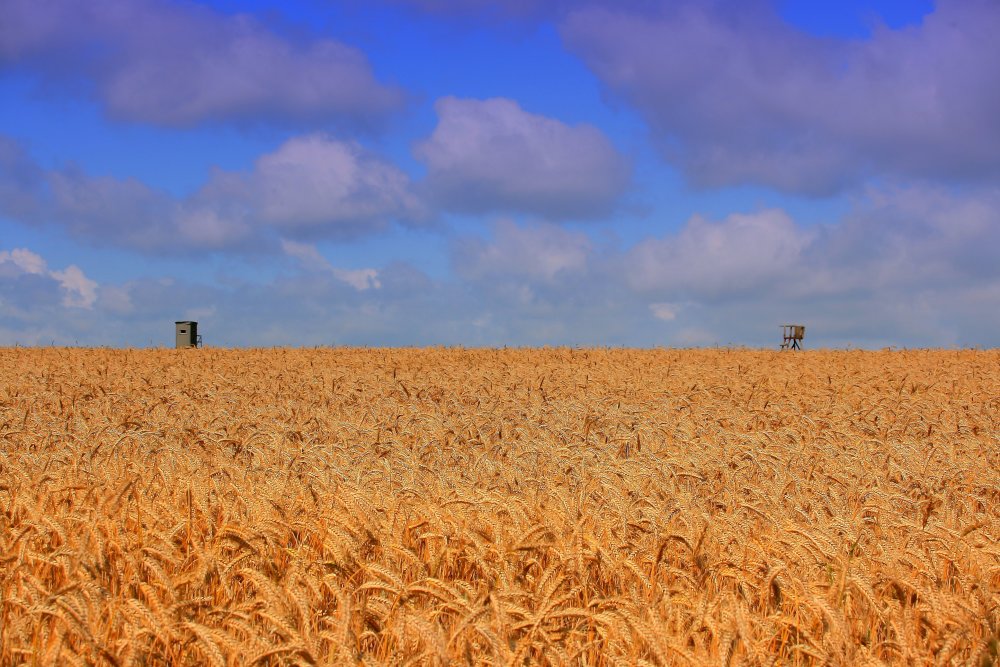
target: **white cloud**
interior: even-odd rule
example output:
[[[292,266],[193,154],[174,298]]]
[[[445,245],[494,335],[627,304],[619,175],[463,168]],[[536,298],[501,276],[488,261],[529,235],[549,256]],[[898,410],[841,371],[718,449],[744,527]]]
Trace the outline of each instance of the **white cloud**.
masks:
[[[38,275],[43,275],[46,273],[47,265],[44,259],[37,254],[29,250],[22,248],[18,248],[10,251],[0,251],[0,264],[7,263],[24,273]]]
[[[445,97],[435,104],[440,121],[431,136],[415,148],[415,155],[428,165],[427,187],[440,204],[453,210],[477,213],[495,211],[523,212],[541,215],[551,219],[600,217],[609,214],[630,181],[630,165],[598,128],[585,124],[571,126],[554,119],[523,111],[515,101],[501,98],[474,100]]]
[[[784,211],[774,209],[748,214],[733,214],[718,223],[697,215],[691,218],[677,235],[641,241],[628,252],[623,270],[630,285],[637,290],[671,293],[680,292],[701,297],[717,297],[758,291],[776,283],[801,279],[800,257],[812,238],[812,233],[802,230]]]
[[[146,243],[139,249],[154,250],[161,247],[179,246],[183,249],[200,250],[214,250],[238,247],[243,242],[254,237],[260,230],[254,228],[249,212],[223,201],[215,202],[203,201],[196,204],[178,205],[168,204],[168,210],[173,208],[174,214],[163,233],[173,235],[172,239],[164,238],[164,234],[149,235],[144,239]],[[142,230],[148,233],[156,231],[155,227]]]
[[[406,173],[356,143],[336,140],[318,133],[292,137],[256,161],[252,169],[242,172],[215,170],[204,185],[190,197],[178,198],[133,179],[90,176],[78,167],[44,171],[31,161],[17,144],[0,136],[0,212],[8,211],[12,218],[27,224],[55,223],[67,227],[74,235],[97,244],[119,246],[156,254],[246,250],[275,242],[276,235],[346,240],[376,233],[395,222],[410,225],[422,224],[427,215]]]
[[[373,126],[404,101],[400,90],[378,83],[363,52],[330,38],[284,37],[248,14],[226,15],[199,3],[176,3],[159,0],[46,0],[0,0],[0,65],[15,64],[36,74],[44,83],[42,89],[92,90],[109,114],[117,118],[170,126],[185,126],[214,120],[230,120],[318,126],[328,126],[331,122],[356,127]],[[91,82],[91,86],[79,86],[81,80]]]
[[[62,291],[62,305],[74,308],[91,309],[98,297],[98,284],[87,277],[79,267],[71,265],[60,271],[48,269],[47,262],[39,255],[27,249],[17,248],[9,251],[5,250],[0,251],[0,278],[16,278],[23,275],[36,276],[55,282]]]
[[[364,291],[370,289],[377,289],[381,288],[381,284],[378,278],[378,270],[367,268],[350,270],[337,268],[333,268],[333,275],[338,279],[346,283],[359,291]]]
[[[680,308],[675,304],[669,303],[654,303],[649,305],[649,310],[656,319],[667,322],[674,321],[677,317]]]
[[[349,285],[359,292],[371,289],[378,289],[382,287],[377,270],[372,268],[352,269],[344,269],[333,266],[321,255],[315,245],[286,240],[282,240],[282,248],[287,255],[296,259],[305,270],[317,273],[328,273],[338,280]]]
[[[253,222],[289,232],[309,232],[330,236],[355,236],[381,228],[394,219],[413,220],[421,215],[420,204],[410,190],[410,179],[400,170],[355,143],[336,140],[319,134],[292,137],[273,152],[259,157],[252,172],[246,173],[216,172],[194,199],[212,209],[240,209]]]
[[[611,3],[570,13],[560,25],[564,40],[609,88],[630,102],[644,115],[665,158],[678,165],[695,184],[713,187],[749,183],[812,195],[834,193],[877,174],[981,184],[992,182],[1000,172],[1000,100],[996,83],[1000,78],[1000,4],[990,0],[941,0],[919,25],[896,29],[876,24],[870,39],[833,39],[809,35],[784,22],[771,2],[662,2],[656,11],[629,11]]]
[[[315,245],[287,240],[282,240],[281,245],[285,254],[298,260],[302,267],[309,271],[317,272],[330,270],[332,266],[319,252]]]
[[[85,276],[81,269],[74,265],[70,265],[62,271],[54,271],[50,273],[51,277],[58,281],[65,293],[63,304],[70,307],[91,308],[96,300],[98,284]]]
[[[556,225],[539,223],[521,226],[510,220],[502,219],[493,224],[493,239],[488,242],[472,238],[465,238],[456,243],[452,253],[456,269],[461,276],[470,280],[513,278],[549,282],[578,275],[587,269],[588,258],[592,250],[592,244],[586,234],[570,231]]]

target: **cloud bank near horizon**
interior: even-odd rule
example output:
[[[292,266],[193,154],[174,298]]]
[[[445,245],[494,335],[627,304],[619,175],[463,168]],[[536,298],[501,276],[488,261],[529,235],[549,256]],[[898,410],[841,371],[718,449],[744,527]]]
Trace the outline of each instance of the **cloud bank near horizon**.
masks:
[[[75,279],[72,271],[48,272],[43,259],[26,250],[0,252],[0,282],[6,301],[21,293],[20,281],[38,279],[29,297],[52,311],[52,319],[78,323],[60,336],[27,316],[27,303],[21,300],[22,342],[33,339],[98,343],[98,320],[118,321],[122,344],[142,345],[166,337],[156,314],[166,307],[202,321],[214,344],[497,345],[654,345],[689,346],[737,343],[770,346],[776,334],[775,324],[793,314],[809,326],[811,346],[966,345],[984,324],[1000,331],[1000,314],[989,305],[1000,299],[1000,269],[991,251],[1000,243],[1000,189],[960,199],[941,190],[907,189],[875,192],[837,223],[804,228],[781,209],[764,209],[713,219],[695,215],[672,234],[650,237],[624,248],[594,242],[586,233],[551,223],[497,219],[488,237],[458,235],[451,244],[452,279],[434,279],[404,261],[360,270],[335,267],[311,244],[287,240],[281,245],[290,262],[279,278],[265,284],[242,282],[226,287],[147,279],[100,286]],[[261,331],[260,311],[284,327]],[[9,327],[0,343],[14,343]],[[906,332],[889,340],[884,331]]]

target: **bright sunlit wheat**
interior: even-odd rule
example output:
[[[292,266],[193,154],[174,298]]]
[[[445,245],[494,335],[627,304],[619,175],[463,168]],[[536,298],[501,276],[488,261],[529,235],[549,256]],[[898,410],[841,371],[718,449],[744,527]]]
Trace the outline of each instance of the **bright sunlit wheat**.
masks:
[[[1000,626],[1000,353],[967,351],[833,352],[553,350],[362,350],[144,351],[0,349],[0,664],[240,665],[317,664],[789,664],[995,664]]]

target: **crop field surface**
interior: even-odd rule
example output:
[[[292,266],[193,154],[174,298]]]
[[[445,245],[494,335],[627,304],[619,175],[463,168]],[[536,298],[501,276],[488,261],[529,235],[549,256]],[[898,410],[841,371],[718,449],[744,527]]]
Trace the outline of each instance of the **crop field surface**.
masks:
[[[545,349],[88,350],[0,348],[0,664],[196,665],[363,664],[733,665],[998,664],[1000,657],[1000,353],[994,351],[825,351]]]

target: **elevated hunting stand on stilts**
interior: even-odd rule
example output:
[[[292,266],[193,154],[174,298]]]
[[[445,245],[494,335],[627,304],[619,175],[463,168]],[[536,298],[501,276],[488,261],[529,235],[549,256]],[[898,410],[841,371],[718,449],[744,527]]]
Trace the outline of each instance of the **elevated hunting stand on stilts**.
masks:
[[[785,350],[790,349],[801,350],[801,342],[804,338],[805,326],[801,325],[794,325],[782,324],[783,334],[783,341],[779,349]]]

